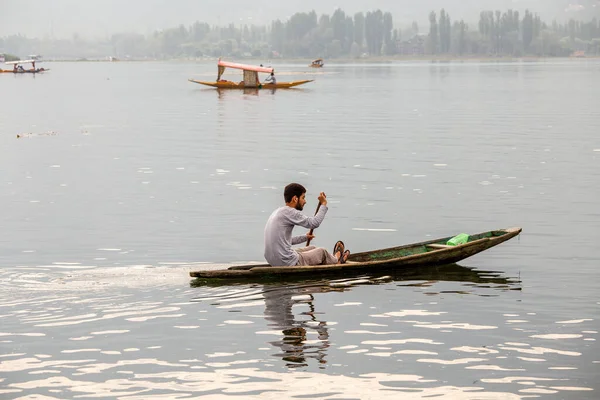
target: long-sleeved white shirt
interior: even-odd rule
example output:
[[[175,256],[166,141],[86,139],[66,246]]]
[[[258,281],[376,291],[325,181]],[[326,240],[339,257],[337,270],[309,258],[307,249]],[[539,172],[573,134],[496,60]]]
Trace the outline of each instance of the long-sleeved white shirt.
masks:
[[[296,245],[307,241],[306,235],[296,236],[292,237],[292,230],[296,225],[309,229],[313,229],[318,228],[324,219],[328,209],[327,206],[321,206],[318,213],[313,217],[308,217],[301,212],[289,206],[284,206],[275,210],[270,216],[266,224],[264,233],[265,243],[264,257],[269,264],[273,266],[292,266],[297,265],[299,259],[297,252],[293,250],[292,245]]]

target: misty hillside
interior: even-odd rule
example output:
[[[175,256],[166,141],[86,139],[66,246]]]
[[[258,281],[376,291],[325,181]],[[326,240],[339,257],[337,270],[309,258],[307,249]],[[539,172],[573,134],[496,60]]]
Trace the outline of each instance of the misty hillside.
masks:
[[[225,25],[230,23],[241,24],[266,24],[275,19],[284,19],[297,12],[306,12],[314,9],[319,14],[325,13],[330,14],[338,7],[350,14],[378,9],[391,12],[396,25],[410,24],[414,19],[425,27],[429,11],[445,8],[453,19],[464,19],[468,22],[476,22],[480,11],[488,9],[505,10],[511,8],[522,11],[527,8],[538,13],[547,20],[557,19],[561,20],[574,16],[582,20],[587,15],[598,15],[600,0],[383,0],[287,0],[283,1],[259,0],[250,1],[244,0],[91,0],[0,0],[0,36],[20,34],[32,37],[71,37],[75,32],[84,37],[102,37],[119,32],[134,32],[146,34],[156,30],[176,26],[180,24],[189,25],[196,21]]]

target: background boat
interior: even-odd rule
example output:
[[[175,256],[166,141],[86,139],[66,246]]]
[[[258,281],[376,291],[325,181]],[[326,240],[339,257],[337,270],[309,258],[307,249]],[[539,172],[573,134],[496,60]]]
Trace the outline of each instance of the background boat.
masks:
[[[263,73],[272,74],[275,68],[235,63],[223,61],[219,58],[218,65],[218,73],[217,80],[213,82],[188,79],[190,82],[221,89],[248,89],[246,88],[268,89],[291,88],[311,82],[313,80],[303,80],[287,82],[265,83],[261,83],[258,74]],[[237,82],[221,79],[226,68],[238,69],[243,71],[243,80]]]

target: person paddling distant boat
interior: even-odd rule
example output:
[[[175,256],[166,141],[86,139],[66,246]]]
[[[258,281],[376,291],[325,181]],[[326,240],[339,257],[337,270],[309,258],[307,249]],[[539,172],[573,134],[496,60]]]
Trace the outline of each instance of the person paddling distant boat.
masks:
[[[270,72],[272,73],[265,79],[264,84],[271,84],[275,85],[276,83],[276,79],[274,75],[274,72]]]
[[[338,241],[334,247],[334,254],[329,253],[326,249],[313,246],[308,246],[294,250],[292,246],[311,241],[315,236],[311,234],[313,229],[318,228],[323,221],[328,210],[326,194],[321,192],[318,198],[319,202],[318,211],[314,217],[308,217],[301,212],[306,204],[306,189],[298,183],[291,183],[285,187],[284,194],[285,206],[276,209],[270,216],[266,224],[264,234],[265,242],[264,258],[272,266],[321,265],[330,264],[345,263],[350,253],[349,249],[345,250],[343,242]],[[301,226],[311,230],[308,234],[292,237],[292,231],[295,226]]]

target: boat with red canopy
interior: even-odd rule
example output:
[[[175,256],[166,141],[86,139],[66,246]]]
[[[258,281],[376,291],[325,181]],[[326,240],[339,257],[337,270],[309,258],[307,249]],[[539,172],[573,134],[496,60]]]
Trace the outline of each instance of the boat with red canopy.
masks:
[[[189,79],[190,82],[196,83],[217,88],[228,89],[242,89],[246,88],[265,89],[289,88],[301,85],[313,81],[311,80],[305,80],[285,82],[265,82],[261,83],[259,77],[259,73],[271,74],[274,73],[274,68],[268,67],[247,65],[243,64],[223,61],[219,58],[218,65],[218,71],[217,80],[213,82],[209,81],[202,81]],[[243,79],[238,82],[229,81],[221,78],[227,68],[237,69],[243,71]]]

